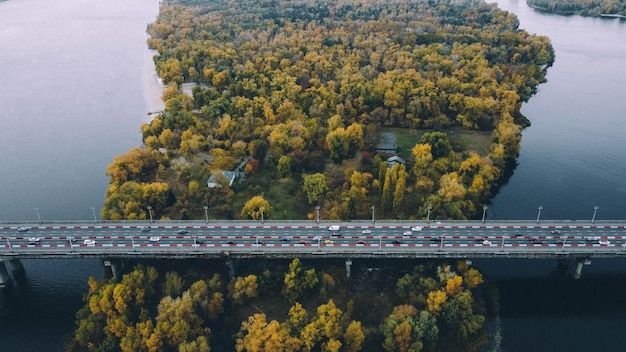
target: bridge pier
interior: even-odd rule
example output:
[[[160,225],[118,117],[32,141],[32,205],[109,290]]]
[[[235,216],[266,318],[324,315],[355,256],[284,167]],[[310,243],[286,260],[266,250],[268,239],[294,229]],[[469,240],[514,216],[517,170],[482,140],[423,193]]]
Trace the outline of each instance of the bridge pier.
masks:
[[[11,278],[8,273],[4,260],[0,260],[0,287],[4,287],[10,285],[11,281]]]
[[[351,276],[351,270],[352,260],[350,259],[346,259],[345,263],[346,269],[346,278],[350,278]]]
[[[582,275],[582,270],[584,265],[590,265],[592,260],[588,259],[572,259],[569,264],[568,273],[570,275],[575,279],[580,279]]]
[[[235,264],[233,259],[232,258],[228,258],[226,261],[225,265],[228,267],[229,271],[229,275],[230,279],[233,279],[235,276]]]
[[[25,275],[25,270],[23,265],[20,260],[21,259],[10,259],[9,262],[11,266],[13,277],[24,277]]]
[[[103,265],[105,269],[105,276],[109,275],[115,279],[115,280],[119,281],[121,277],[122,263],[118,260],[110,259],[106,259],[104,260],[103,261]]]

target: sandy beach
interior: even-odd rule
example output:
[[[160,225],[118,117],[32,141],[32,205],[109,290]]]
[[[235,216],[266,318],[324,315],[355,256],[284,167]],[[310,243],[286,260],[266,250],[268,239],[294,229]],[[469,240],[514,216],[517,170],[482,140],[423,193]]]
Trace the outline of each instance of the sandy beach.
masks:
[[[162,93],[164,86],[161,81],[156,72],[155,63],[154,65],[153,57],[157,51],[146,48],[146,58],[144,76],[144,96],[148,113],[155,113],[163,111],[165,106],[161,98]]]

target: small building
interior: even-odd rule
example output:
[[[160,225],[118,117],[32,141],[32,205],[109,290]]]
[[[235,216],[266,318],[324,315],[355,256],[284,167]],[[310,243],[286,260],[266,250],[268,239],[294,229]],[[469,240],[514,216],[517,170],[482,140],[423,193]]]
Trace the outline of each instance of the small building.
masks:
[[[395,133],[391,132],[381,132],[379,140],[376,146],[375,151],[381,153],[386,153],[390,155],[396,155],[397,151],[397,147],[396,142]]]
[[[219,173],[220,173],[227,179],[229,187],[230,185],[231,187],[238,174],[238,173],[234,171],[228,171],[220,170]],[[208,187],[211,188],[217,187],[221,187],[221,186],[217,181],[216,176],[215,178],[216,173],[213,173],[209,178],[207,184]]]
[[[395,155],[393,156],[388,158],[387,161],[387,165],[390,169],[391,168],[397,163],[402,164],[406,164],[406,161],[402,158],[399,156]]]

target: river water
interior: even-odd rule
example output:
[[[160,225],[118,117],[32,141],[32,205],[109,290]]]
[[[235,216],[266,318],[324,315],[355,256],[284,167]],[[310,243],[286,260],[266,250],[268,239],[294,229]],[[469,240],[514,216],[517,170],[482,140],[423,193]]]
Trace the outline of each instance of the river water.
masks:
[[[37,209],[42,219],[92,219],[91,207],[101,208],[108,180],[104,172],[115,156],[141,144],[139,125],[146,120],[146,111],[156,111],[153,92],[154,81],[148,59],[145,28],[158,14],[158,0],[109,0],[101,3],[87,0],[0,0],[0,70],[5,88],[0,96],[0,117],[4,123],[0,131],[0,163],[4,168],[0,181],[0,220],[37,220]],[[626,219],[626,186],[623,181],[626,165],[621,155],[626,148],[626,124],[620,119],[626,109],[626,73],[622,61],[626,56],[626,21],[554,16],[530,10],[523,1],[499,0],[499,6],[518,15],[523,29],[550,37],[556,50],[556,64],[549,70],[548,81],[522,110],[533,124],[524,133],[520,158],[514,173],[489,206],[487,219],[535,219],[540,205],[542,219],[591,219],[594,205],[599,207],[596,219]],[[554,261],[479,261],[473,263],[501,287],[502,311],[500,319],[489,322],[500,336],[490,351],[622,351],[621,332],[626,329],[626,271],[623,261],[596,261],[585,268],[581,280],[563,280]],[[102,266],[95,260],[24,261],[27,276],[10,290],[0,291],[0,351],[62,351],[62,337],[73,330],[74,312],[80,307],[88,276],[102,277]]]

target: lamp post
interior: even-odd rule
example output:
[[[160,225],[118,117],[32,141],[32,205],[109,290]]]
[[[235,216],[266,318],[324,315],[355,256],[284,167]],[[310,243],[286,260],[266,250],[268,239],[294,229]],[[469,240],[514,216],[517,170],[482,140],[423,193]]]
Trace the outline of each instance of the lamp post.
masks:
[[[147,206],[147,210],[149,211],[150,223],[153,223],[152,212],[152,208],[151,206]]]
[[[375,222],[375,206],[373,206],[371,207],[372,213],[372,224],[376,223]]]
[[[320,207],[318,204],[315,208],[316,212],[316,223],[319,224],[319,217]]]
[[[483,206],[482,222],[484,225],[485,221],[486,212],[488,208],[487,206]]]
[[[430,219],[430,215],[432,208],[432,206],[428,205],[427,208],[427,223],[429,223]]]
[[[541,211],[543,210],[543,206],[539,206],[538,209],[538,213],[536,221],[537,224],[539,224],[540,220]]]
[[[97,222],[97,220],[95,212],[95,207],[92,206],[90,209],[91,209],[93,216],[95,225]]]
[[[206,223],[207,225],[209,221],[208,216],[208,206],[205,205],[203,208],[205,213],[205,217]]]
[[[40,224],[42,223],[41,218],[39,211],[39,208],[37,207],[33,209],[37,212],[36,213],[38,218],[38,220]]]
[[[598,206],[594,206],[594,211],[591,223],[594,224],[597,211],[599,208]]]
[[[261,215],[261,221],[263,225],[264,222],[264,206],[262,206],[260,207]]]

